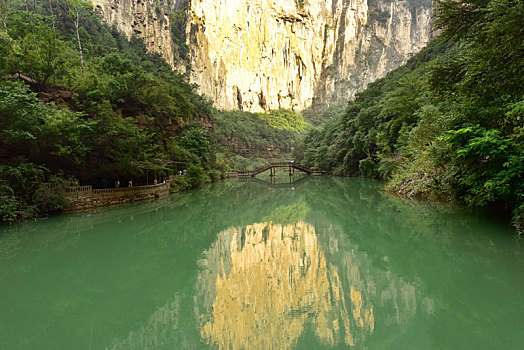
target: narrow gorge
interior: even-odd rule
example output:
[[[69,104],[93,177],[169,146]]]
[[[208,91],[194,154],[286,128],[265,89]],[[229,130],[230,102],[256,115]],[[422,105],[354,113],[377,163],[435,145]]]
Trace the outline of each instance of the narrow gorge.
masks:
[[[150,51],[160,53],[174,69],[189,75],[191,82],[199,85],[199,92],[209,97],[219,109],[265,112],[281,108],[299,111],[318,106],[326,106],[345,102],[372,82],[405,63],[409,58],[426,46],[431,37],[431,22],[432,12],[430,0],[246,0],[176,0],[172,1],[154,0],[92,0],[96,11],[108,23],[114,25],[129,37],[133,35],[143,39]]]
[[[524,244],[524,39],[524,0],[0,0],[0,349],[150,349],[277,349],[288,350],[377,349],[524,349]]]

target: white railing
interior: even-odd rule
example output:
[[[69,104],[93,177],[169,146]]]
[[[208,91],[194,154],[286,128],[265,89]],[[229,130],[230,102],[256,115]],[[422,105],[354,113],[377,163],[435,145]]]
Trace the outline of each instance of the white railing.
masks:
[[[66,196],[83,195],[93,195],[119,193],[141,193],[153,190],[161,189],[164,187],[170,188],[170,182],[168,179],[166,182],[154,185],[150,185],[130,187],[125,187],[102,189],[93,189],[91,185],[83,186],[66,187],[64,191]],[[58,184],[51,184],[47,183],[42,185],[44,187],[50,189],[54,189],[58,188]]]

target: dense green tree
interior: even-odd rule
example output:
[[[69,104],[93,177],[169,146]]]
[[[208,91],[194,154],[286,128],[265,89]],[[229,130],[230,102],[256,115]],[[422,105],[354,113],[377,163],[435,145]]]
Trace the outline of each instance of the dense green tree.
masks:
[[[46,212],[59,211],[65,204],[59,189],[69,184],[56,177],[64,179],[74,177],[84,183],[96,186],[104,179],[132,179],[136,183],[146,182],[148,168],[163,168],[171,160],[211,168],[215,165],[213,140],[197,121],[209,120],[212,106],[209,100],[197,94],[195,86],[189,84],[187,77],[177,73],[157,54],[149,54],[141,40],[133,37],[129,40],[121,33],[101,22],[99,17],[82,0],[77,3],[61,0],[51,2],[43,1],[11,3],[6,23],[8,33],[0,32],[0,153],[0,186],[1,220],[10,220]],[[61,186],[41,186],[44,181],[53,181]],[[8,80],[16,73],[20,73],[18,82]],[[73,16],[67,15],[72,8]],[[45,104],[38,96],[46,99]]]
[[[222,111],[214,111],[213,115],[214,129],[214,135],[219,158],[223,167],[234,170],[253,168],[264,165],[268,159],[290,159],[293,148],[298,145],[299,135],[306,124],[302,116],[294,112],[281,110],[277,110],[266,114],[235,111],[228,112]]]
[[[5,31],[6,33],[7,31],[7,19],[9,12],[9,6],[10,0],[0,0],[0,16],[2,20],[2,24]]]
[[[16,53],[16,70],[36,80],[40,86],[45,86],[50,79],[63,74],[62,68],[65,62],[64,54],[66,51],[66,47],[63,41],[61,41],[56,31],[46,26],[40,26],[35,29],[33,33],[28,33],[20,42],[19,49]]]
[[[259,114],[260,118],[267,121],[270,126],[277,129],[287,130],[291,130],[300,132],[304,130],[306,126],[306,123],[301,115],[295,112],[288,110],[283,109],[279,109],[268,113],[263,113]]]
[[[198,123],[194,123],[186,128],[186,130],[184,134],[181,138],[179,142],[182,147],[202,160],[202,164],[206,169],[211,165],[210,162],[212,161],[211,156],[211,142],[210,137],[208,132],[202,129],[202,126]]]
[[[202,168],[196,165],[191,165],[187,170],[186,175],[187,181],[191,189],[192,188],[197,188],[202,186],[205,182],[205,174]]]
[[[80,61],[81,67],[81,72],[83,75],[84,69],[84,57],[81,38],[80,33],[81,10],[85,8],[89,7],[89,2],[82,0],[68,0],[70,7],[69,14],[73,20],[78,47]]]
[[[14,47],[14,42],[8,35],[4,33],[0,33],[0,50],[3,54],[0,57],[0,74],[4,75],[4,74],[8,73],[11,67],[9,66],[13,63]]]
[[[20,156],[29,157],[32,153],[37,151],[34,146],[39,136],[39,132],[45,118],[45,109],[41,103],[36,99],[36,95],[30,92],[28,88],[20,83],[5,81],[0,81],[0,155],[4,160],[11,157],[15,158]]]
[[[524,225],[524,202],[522,185],[524,181],[524,150],[523,145],[524,111],[523,107],[524,85],[522,73],[524,69],[524,2],[514,0],[441,0],[436,5],[436,25],[441,34],[404,66],[372,84],[349,103],[345,113],[334,122],[326,124],[321,130],[312,129],[308,132],[300,149],[304,152],[303,160],[309,165],[347,175],[378,176],[390,180],[388,189],[404,195],[442,200],[460,200],[475,206],[503,205],[513,212],[515,225],[521,229]]]

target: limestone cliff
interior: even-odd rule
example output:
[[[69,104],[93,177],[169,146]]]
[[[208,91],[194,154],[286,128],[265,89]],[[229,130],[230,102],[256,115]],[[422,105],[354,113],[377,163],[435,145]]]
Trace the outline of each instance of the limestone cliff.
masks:
[[[200,92],[209,96],[219,108],[248,110],[257,112],[283,108],[300,111],[315,105],[339,103],[346,100],[375,80],[400,65],[426,45],[430,38],[431,22],[431,0],[190,0],[137,0],[94,0],[94,5],[106,21],[114,24],[128,35],[135,34],[144,39],[149,49],[160,52],[174,68],[185,71],[185,65],[180,64],[178,49],[170,30],[170,13],[178,9],[185,13],[183,39],[189,49],[187,58],[191,67],[189,74],[191,81],[199,85]]]

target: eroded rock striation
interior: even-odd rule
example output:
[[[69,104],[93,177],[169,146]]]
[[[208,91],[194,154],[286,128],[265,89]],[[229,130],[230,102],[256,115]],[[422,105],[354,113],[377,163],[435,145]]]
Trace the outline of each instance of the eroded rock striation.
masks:
[[[327,105],[343,102],[375,80],[401,65],[427,44],[431,36],[431,0],[190,0],[113,0],[93,0],[96,9],[107,22],[115,25],[129,36],[134,34],[144,39],[149,49],[163,55],[173,68],[188,73],[192,82],[199,85],[200,92],[210,97],[219,108],[260,112],[282,108],[300,111],[315,105]]]

